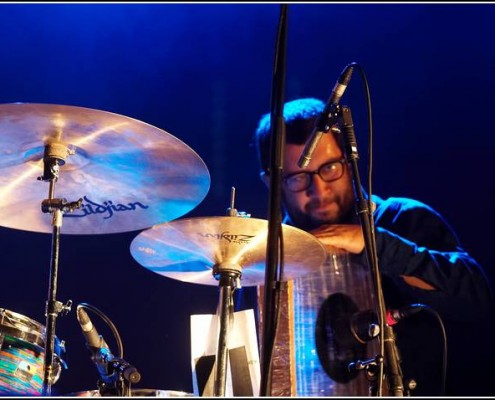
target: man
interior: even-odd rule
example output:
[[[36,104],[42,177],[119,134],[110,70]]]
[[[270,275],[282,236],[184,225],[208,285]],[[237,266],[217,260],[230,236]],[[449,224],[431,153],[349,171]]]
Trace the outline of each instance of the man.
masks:
[[[437,319],[430,313],[418,313],[401,321],[394,327],[404,379],[414,379],[418,386],[410,395],[493,395],[494,391],[488,387],[490,355],[488,351],[490,331],[487,326],[492,318],[493,296],[487,280],[481,267],[461,246],[454,231],[440,214],[427,205],[415,200],[396,197],[385,199],[373,195],[377,256],[387,309],[398,309],[416,303],[423,304],[436,313]],[[360,262],[367,263],[363,233],[356,212],[352,173],[344,152],[341,133],[330,132],[322,136],[313,154],[308,169],[297,166],[306,142],[325,106],[322,101],[312,98],[302,98],[284,104],[284,116],[286,131],[282,180],[284,223],[298,227],[311,233],[330,249],[343,249]],[[270,115],[266,114],[260,119],[255,137],[261,169],[261,178],[269,185]],[[446,331],[448,355],[447,384],[444,392],[442,363],[444,355],[442,344],[446,340],[442,333],[443,325]]]

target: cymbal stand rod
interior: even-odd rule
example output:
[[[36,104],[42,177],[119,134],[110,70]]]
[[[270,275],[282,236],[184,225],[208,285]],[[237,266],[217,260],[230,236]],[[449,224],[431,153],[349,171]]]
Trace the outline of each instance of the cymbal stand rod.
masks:
[[[220,301],[219,304],[219,333],[215,367],[214,392],[214,397],[225,397],[226,384],[228,360],[228,343],[230,326],[233,316],[233,293],[236,288],[240,276],[240,272],[235,270],[224,270],[219,273]]]
[[[49,181],[49,185],[48,198],[49,200],[53,200],[55,193],[55,179],[54,181],[53,179]],[[53,221],[52,220],[52,225],[54,225]]]
[[[231,207],[227,208],[227,216],[237,216],[237,210],[235,207],[235,187],[232,187],[231,190],[231,197],[230,206]]]
[[[63,213],[62,209],[57,209],[52,211],[52,223],[53,227],[51,253],[51,257],[49,278],[48,299],[46,303],[46,330],[45,349],[44,368],[43,391],[43,395],[47,396],[51,396],[51,386],[53,383],[54,373],[53,362],[55,351],[55,339],[56,319],[59,313],[65,314],[70,311],[72,302],[70,299],[65,305],[56,300],[58,275],[60,239],[60,229],[62,225]]]
[[[50,396],[51,390],[53,371],[53,361],[55,342],[55,334],[56,318],[60,310],[60,304],[56,301],[57,285],[58,264],[59,256],[60,229],[62,222],[62,214],[61,210],[55,210],[52,215],[52,222],[53,228],[51,254],[50,275],[49,280],[48,299],[46,305],[46,338],[45,349],[44,370],[43,395]]]
[[[60,233],[64,211],[70,211],[81,206],[82,198],[75,202],[69,203],[64,199],[54,199],[55,183],[59,178],[60,165],[65,163],[65,157],[68,153],[67,148],[59,143],[46,145],[45,149],[44,162],[44,176],[37,178],[40,180],[49,181],[49,198],[42,201],[41,210],[45,213],[52,213],[52,219],[51,223],[53,227],[49,278],[48,297],[46,304],[46,321],[43,388],[42,392],[44,396],[51,396],[51,387],[54,382],[54,368],[53,363],[55,351],[55,337],[56,319],[59,313],[67,313],[70,309],[71,303],[70,299],[65,306],[60,302],[56,300],[60,241]]]

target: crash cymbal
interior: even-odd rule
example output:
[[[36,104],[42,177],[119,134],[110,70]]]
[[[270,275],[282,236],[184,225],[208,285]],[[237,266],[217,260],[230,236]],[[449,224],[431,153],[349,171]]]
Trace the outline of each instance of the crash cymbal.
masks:
[[[41,202],[49,197],[49,181],[37,179],[44,174],[44,152],[47,145],[67,147],[69,154],[62,162],[58,178],[55,182],[53,198],[72,202],[82,199],[82,207],[64,215],[61,233],[72,234],[90,234],[113,233],[144,229],[179,217],[190,211],[203,200],[209,190],[210,178],[207,168],[199,156],[188,146],[180,140],[167,132],[141,121],[109,112],[73,106],[44,104],[12,103],[0,105],[0,225],[11,228],[48,233],[53,231],[50,213],[41,212]]]
[[[131,243],[130,249],[132,255],[138,263],[151,271],[163,276],[186,282],[208,285],[219,285],[213,274],[213,269],[218,267],[237,268],[241,271],[241,286],[263,285],[264,283],[268,221],[260,219],[225,216],[182,219],[154,226],[140,233]],[[324,247],[313,235],[292,226],[282,225],[284,265],[284,280],[294,279],[318,268],[324,261],[326,252]]]

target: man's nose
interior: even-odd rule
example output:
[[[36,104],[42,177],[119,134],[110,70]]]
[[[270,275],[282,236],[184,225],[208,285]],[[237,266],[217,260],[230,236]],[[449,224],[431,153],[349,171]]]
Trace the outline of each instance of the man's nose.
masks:
[[[328,183],[323,180],[318,174],[312,174],[311,184],[307,190],[308,194],[315,194],[324,193],[327,189],[327,187]]]

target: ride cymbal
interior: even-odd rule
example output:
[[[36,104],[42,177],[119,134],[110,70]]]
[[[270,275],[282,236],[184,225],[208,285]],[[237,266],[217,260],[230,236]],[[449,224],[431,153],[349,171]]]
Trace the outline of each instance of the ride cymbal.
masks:
[[[255,286],[264,284],[268,221],[260,219],[226,216],[182,219],[154,226],[138,234],[131,243],[130,249],[132,255],[138,263],[153,272],[166,277],[186,282],[207,285],[219,285],[213,273],[214,269],[232,269],[241,271],[241,286]],[[325,248],[313,235],[292,226],[282,225],[284,271],[283,280],[294,279],[316,269],[324,262],[326,254]]]
[[[74,234],[95,234],[123,232],[143,229],[178,218],[191,210],[203,200],[209,190],[210,178],[207,168],[199,156],[183,142],[165,131],[141,121],[113,113],[74,106],[44,104],[13,103],[0,105],[0,225],[10,228],[47,233],[52,232],[51,215],[41,210],[42,201],[49,197],[49,182],[37,178],[43,177],[47,146],[54,146],[54,153],[67,151],[67,157],[61,160],[58,177],[55,181],[53,198],[74,202],[82,198],[82,206],[72,212],[65,212],[61,233]]]

